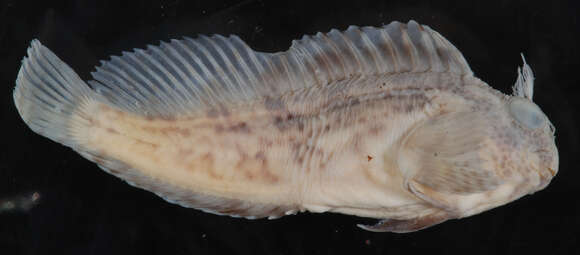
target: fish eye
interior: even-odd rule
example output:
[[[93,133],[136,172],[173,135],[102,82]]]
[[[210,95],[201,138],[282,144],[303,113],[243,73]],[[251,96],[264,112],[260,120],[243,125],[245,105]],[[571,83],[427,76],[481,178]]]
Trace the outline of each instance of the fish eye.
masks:
[[[510,113],[518,122],[520,124],[526,128],[531,129],[536,129],[542,127],[546,123],[546,118],[544,114],[537,105],[523,98],[512,98],[509,104],[509,109]]]

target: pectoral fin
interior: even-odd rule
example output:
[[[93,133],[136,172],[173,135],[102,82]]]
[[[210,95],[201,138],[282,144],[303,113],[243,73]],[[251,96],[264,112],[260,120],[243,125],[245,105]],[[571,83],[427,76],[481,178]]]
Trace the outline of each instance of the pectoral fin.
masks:
[[[366,225],[358,224],[357,226],[365,230],[373,232],[385,232],[404,233],[417,231],[426,228],[443,222],[451,218],[449,216],[446,212],[441,211],[436,213],[431,214],[421,217],[406,220],[402,220],[386,219],[380,221],[374,225]]]
[[[405,185],[410,192],[434,206],[453,214],[457,211],[457,201],[463,197],[495,189],[502,182],[485,161],[484,155],[486,154],[485,141],[487,134],[485,119],[480,112],[462,112],[439,116],[420,125],[407,137],[403,144],[399,158],[399,167],[405,178]]]
[[[453,194],[470,194],[494,189],[500,182],[492,168],[488,169],[482,156],[486,150],[484,142],[487,136],[485,118],[479,112],[462,112],[439,116],[423,124],[415,129],[404,142],[399,160],[399,165],[403,173],[407,178],[407,185],[412,181],[428,187],[434,191]]]

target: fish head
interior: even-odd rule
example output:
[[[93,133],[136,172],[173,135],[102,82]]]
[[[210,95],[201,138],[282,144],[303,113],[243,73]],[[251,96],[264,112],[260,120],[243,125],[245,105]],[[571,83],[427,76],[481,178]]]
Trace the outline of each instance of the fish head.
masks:
[[[510,162],[514,169],[509,169],[526,181],[528,188],[528,193],[533,193],[546,187],[558,171],[559,162],[559,158],[554,136],[555,128],[540,108],[533,102],[526,98],[515,96],[509,99],[506,104],[506,109],[509,123],[501,123],[507,128],[512,129],[511,136],[501,139],[501,144],[506,147],[505,151],[512,151]]]
[[[503,138],[503,145],[508,146],[507,150],[515,152],[511,159],[512,163],[520,171],[516,171],[526,181],[528,193],[532,193],[545,188],[558,171],[559,161],[558,151],[555,142],[555,128],[539,106],[533,102],[534,76],[530,67],[526,62],[522,53],[523,67],[518,69],[518,77],[513,88],[513,94],[507,98],[504,102],[503,114],[507,116],[503,124],[500,122],[494,123],[500,127],[511,130],[510,137]]]
[[[555,129],[546,115],[531,99],[530,79],[519,79],[514,95],[508,96],[492,90],[489,86],[471,86],[471,95],[477,95],[472,103],[452,105],[445,111],[417,124],[402,141],[398,156],[398,167],[404,178],[403,186],[423,202],[448,213],[448,218],[461,218],[479,213],[513,201],[523,196],[544,189],[558,172],[559,159],[554,137]]]

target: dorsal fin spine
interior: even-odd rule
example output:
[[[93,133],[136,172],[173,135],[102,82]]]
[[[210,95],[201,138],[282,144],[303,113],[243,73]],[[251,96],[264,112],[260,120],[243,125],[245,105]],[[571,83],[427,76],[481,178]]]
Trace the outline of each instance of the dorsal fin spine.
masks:
[[[179,100],[180,103],[175,104],[179,112],[181,107],[181,112],[186,111],[187,108],[185,107],[183,102],[187,102],[185,98],[181,96],[176,89],[178,83],[172,73],[170,68],[172,64],[166,62],[168,62],[164,55],[160,54],[160,50],[156,47],[150,45],[146,48],[152,55],[157,54],[157,57],[148,58],[149,62],[158,70],[154,70],[151,74],[153,79],[157,81],[158,86],[164,96],[164,100],[168,100],[169,103],[172,100]],[[177,85],[170,85],[170,83]]]
[[[118,80],[122,78],[117,75],[111,75],[110,71],[100,67],[96,67],[96,72],[93,72],[92,75],[94,79],[99,81],[103,81],[107,80],[114,83],[119,83]],[[110,94],[114,93],[111,87],[102,85],[96,81],[94,82],[89,82],[92,86],[96,88],[95,90],[99,93],[104,94]],[[139,93],[127,93],[127,89],[123,87],[119,87],[115,92],[120,94],[124,97],[131,98],[138,100]],[[105,84],[104,82],[101,83]]]
[[[145,55],[145,51],[141,49],[135,49],[135,54],[128,54],[129,59],[133,61],[133,66],[130,67],[135,69],[133,70],[141,69],[134,73],[138,79],[147,85],[143,87],[149,88],[150,92],[153,97],[157,99],[155,103],[159,104],[163,111],[160,113],[165,113],[169,112],[169,99],[167,98],[165,93],[162,93],[162,89],[157,85],[160,81],[155,82],[150,78],[156,79],[155,72],[150,65],[146,65],[144,62],[148,59]],[[155,64],[150,61],[147,61],[151,64]],[[143,58],[138,60],[138,57]]]
[[[333,62],[339,62],[342,68],[338,69],[333,72],[331,68],[332,75],[333,73],[332,77],[337,76],[341,73],[340,72],[344,73],[345,71],[345,64],[342,60],[342,59],[338,57],[340,53],[339,52],[336,45],[330,40],[329,39],[324,33],[318,32],[316,36],[320,42],[329,45],[329,47],[332,51],[332,54],[327,54],[334,58],[332,60],[327,58],[329,65],[329,66],[333,64]],[[322,52],[323,49],[319,46],[318,45],[316,46],[319,52]]]
[[[429,60],[429,66],[427,70],[427,71],[431,71],[438,72],[443,70],[441,69],[433,69],[442,66],[437,64],[442,62],[437,53],[433,40],[428,36],[424,36],[424,34],[421,34],[420,37],[421,41],[424,42],[424,46],[426,47],[425,52],[428,56]]]
[[[354,26],[350,26],[348,30],[344,34],[347,41],[350,47],[355,53],[357,55],[359,67],[360,68],[356,73],[356,74],[365,72],[366,69],[368,73],[372,74],[376,73],[376,65],[374,58],[371,54],[367,54],[368,47],[362,39],[361,35],[361,31],[359,27]],[[357,43],[361,43],[360,47],[357,47]],[[367,55],[372,56],[369,59]]]
[[[277,54],[275,60],[279,62],[282,67],[284,71],[285,76],[288,78],[287,83],[287,85],[292,89],[290,90],[294,90],[294,86],[296,86],[296,80],[292,72],[291,71],[290,63],[289,63],[287,58],[287,54]]]
[[[390,37],[386,32],[384,29],[382,29],[378,31],[378,32],[381,38],[386,42],[388,43],[383,44],[388,48],[388,52],[390,56],[390,58],[386,58],[386,59],[391,60],[391,64],[386,66],[390,69],[386,72],[392,72],[395,70],[399,70],[399,68],[398,61],[396,61],[398,57],[397,55],[398,55],[393,47],[393,43],[391,38]]]
[[[116,69],[125,74],[125,78],[131,83],[128,84],[142,84],[142,86],[138,86],[139,90],[146,99],[157,107],[152,107],[151,111],[155,111],[155,113],[160,114],[168,110],[166,106],[162,104],[162,100],[158,94],[152,86],[150,81],[144,77],[143,72],[145,69],[138,67],[143,64],[139,60],[135,59],[135,54],[130,53],[126,53],[120,58],[116,58],[118,64],[123,66]],[[112,61],[107,64],[115,65],[115,61]],[[103,68],[107,68],[108,65],[104,65]],[[131,60],[131,63],[127,62]],[[142,70],[138,70],[138,68]]]
[[[235,58],[238,63],[242,69],[244,73],[244,74],[252,84],[258,84],[258,79],[252,71],[250,66],[245,63],[244,63],[243,59],[244,59],[243,55],[248,54],[248,52],[240,52],[237,47],[234,46],[236,45],[231,45],[230,49],[235,56],[237,58]],[[237,44],[241,43],[238,37],[236,36],[232,36],[228,38],[234,41],[231,43],[237,43]]]
[[[201,78],[195,69],[191,65],[184,57],[183,55],[179,53],[177,47],[183,48],[182,42],[178,40],[174,39],[170,42],[176,46],[172,47],[167,47],[183,67],[184,68],[183,72],[184,78],[188,86],[183,85],[185,89],[191,92],[192,96],[198,99],[198,103],[203,101],[202,96],[205,92],[201,90],[194,84],[194,81],[199,81]],[[186,80],[185,77],[189,77]],[[199,85],[202,86],[204,85]]]
[[[127,73],[126,71],[121,69],[113,63],[120,62],[119,57],[114,56],[110,62],[102,62],[102,66],[96,68],[96,72],[93,72],[92,75],[95,80],[102,81],[106,80],[111,81],[117,85],[116,87],[103,86],[99,87],[102,89],[103,87],[107,89],[110,93],[120,93],[127,97],[132,98],[139,101],[143,101],[147,99],[147,95],[143,94],[142,90],[146,89],[141,86],[137,87],[134,86],[135,82]],[[103,84],[109,84],[111,83],[100,82]],[[124,86],[118,86],[121,84],[127,84]]]
[[[219,76],[224,76],[224,74],[217,75],[213,75],[211,71],[212,69],[219,73],[220,71],[223,72],[223,69],[220,68],[213,57],[206,48],[200,43],[196,41],[199,41],[190,38],[186,38],[187,42],[195,46],[194,48],[201,52],[203,54],[199,54],[210,62],[206,65],[201,58],[196,58],[196,62],[202,69],[204,73],[205,77],[209,78],[208,82],[212,85],[211,88],[217,87],[220,84],[223,84],[219,81],[225,79]],[[227,100],[231,100],[231,94],[229,99],[226,94],[222,97],[227,97],[220,100],[216,97],[216,101],[221,101],[225,99]],[[211,90],[213,93],[214,91],[212,88]]]
[[[244,83],[243,82],[243,77],[238,71],[235,65],[230,58],[226,52],[230,48],[226,41],[224,40],[223,36],[215,35],[211,38],[218,40],[227,47],[223,47],[219,44],[215,44],[214,47],[216,51],[224,61],[227,71],[228,69],[232,74],[233,78],[235,82],[232,87],[239,92],[242,96],[242,98],[250,98],[246,90],[242,87]]]
[[[410,61],[404,54],[407,50],[403,48],[399,42],[403,42],[403,40],[401,28],[401,24],[397,22],[393,22],[392,24],[385,27],[384,28],[387,33],[384,34],[391,39],[392,45],[396,54],[397,58],[395,59],[398,64],[399,71],[407,72],[412,70],[408,62]]]
[[[380,73],[382,71],[380,67],[385,65],[385,63],[381,60],[383,59],[376,57],[381,55],[380,54],[380,53],[376,47],[372,42],[368,36],[364,31],[364,27],[362,31],[359,30],[359,35],[361,36],[361,40],[367,45],[372,52],[370,55],[372,57],[374,64],[375,62],[375,67],[376,73]]]
[[[418,51],[415,46],[412,42],[412,39],[410,38],[408,33],[403,33],[405,32],[401,31],[401,36],[403,40],[402,41],[405,47],[403,48],[407,48],[409,51],[409,55],[411,56],[409,59],[411,67],[409,68],[412,70],[417,70],[416,68],[419,66],[419,63],[416,63],[419,56]],[[400,30],[402,30],[400,26],[399,25]],[[425,71],[423,70],[418,70],[420,71]]]
[[[211,88],[216,85],[214,80],[212,80],[212,76],[206,66],[202,62],[200,58],[193,53],[185,43],[190,43],[194,40],[188,37],[185,37],[184,43],[180,42],[179,43],[182,48],[199,68],[201,73],[196,70],[194,66],[191,66],[192,70],[195,74],[197,80],[201,82],[197,83],[204,87],[202,89],[213,104],[219,102],[214,90]],[[208,76],[211,78],[203,78]]]
[[[335,35],[338,36],[348,48],[349,52],[352,52],[354,60],[356,60],[356,64],[353,66],[354,68],[351,73],[360,73],[363,69],[361,62],[362,56],[361,58],[360,53],[357,48],[352,45],[351,41],[346,38],[345,33],[341,33],[339,32]],[[352,25],[346,30],[352,29]]]
[[[296,75],[298,77],[302,77],[304,81],[305,79],[311,77],[306,73],[304,62],[303,63],[301,53],[297,54],[289,54],[288,61],[290,69],[291,70],[296,70],[300,72],[300,73]],[[294,41],[293,44],[294,46]],[[299,80],[301,79],[296,79]]]
[[[180,102],[188,102],[188,97],[182,93],[182,82],[176,77],[177,73],[177,68],[174,61],[169,60],[168,55],[163,52],[160,48],[149,46],[147,49],[158,56],[158,58],[150,58],[154,61],[160,72],[158,72],[164,75],[160,77],[163,82],[160,85],[164,87],[165,91],[175,98],[180,98]],[[187,111],[188,105],[184,103],[181,103],[176,105],[183,112]],[[164,69],[166,72],[161,71]]]
[[[206,42],[203,44],[196,42],[199,40],[192,40],[191,42],[196,44],[199,50],[203,52],[205,57],[209,60],[210,64],[209,67],[216,71],[218,75],[216,81],[219,81],[220,79],[230,91],[235,91],[235,85],[234,87],[233,82],[229,77],[229,76],[219,63],[218,64],[219,60],[216,55],[211,53],[212,47],[215,51],[215,47],[214,43],[209,40],[207,36],[199,36],[200,40]],[[235,93],[229,93],[229,101],[235,101]]]
[[[257,84],[262,84],[261,88],[265,87],[263,85],[267,84],[264,78],[264,75],[255,75],[258,74],[266,74],[265,70],[258,60],[258,58],[255,51],[254,51],[249,47],[243,47],[246,51],[248,55],[250,58],[249,64],[251,63],[255,67],[257,72],[252,72],[252,76],[260,83]],[[237,37],[234,38],[235,41],[239,41],[240,45],[244,43]]]
[[[270,54],[266,54],[262,53],[261,52],[259,60],[262,62],[262,66],[263,66],[267,69],[269,69],[265,72],[271,75],[265,75],[264,78],[265,82],[263,88],[270,90],[268,92],[270,95],[279,94],[279,91],[277,86],[272,86],[268,84],[275,84],[281,81],[275,77],[281,77],[280,69],[276,69],[272,61],[272,58]]]
[[[302,50],[301,60],[304,64],[305,70],[312,76],[315,81],[315,83],[320,85],[327,84],[330,79],[329,74],[329,69],[322,70],[321,72],[321,68],[325,68],[324,63],[319,63],[315,57],[315,55],[311,54],[310,50]],[[307,47],[309,49],[312,47]],[[309,43],[304,43],[307,44]]]
[[[162,54],[167,59],[166,64],[170,65],[174,70],[175,86],[174,86],[188,103],[191,108],[191,103],[194,99],[195,94],[191,90],[193,85],[190,79],[188,79],[186,73],[188,71],[181,69],[185,67],[181,58],[176,52],[169,44],[165,42],[161,42],[160,46],[164,51],[156,49],[156,50],[160,55]]]
[[[325,82],[329,81],[327,71],[329,70],[319,71],[319,69],[329,65],[330,63],[327,61],[326,54],[321,55],[321,57],[317,59],[311,54],[309,50],[302,50],[304,48],[308,49],[312,49],[316,53],[320,52],[315,45],[315,42],[312,40],[308,40],[306,43],[306,47],[301,47],[301,55],[306,56],[301,59],[305,61],[309,65],[308,69],[311,69],[315,75],[315,77],[321,78]],[[321,75],[327,77],[320,77]],[[310,37],[304,37],[310,39]],[[317,83],[321,83],[320,81]]]

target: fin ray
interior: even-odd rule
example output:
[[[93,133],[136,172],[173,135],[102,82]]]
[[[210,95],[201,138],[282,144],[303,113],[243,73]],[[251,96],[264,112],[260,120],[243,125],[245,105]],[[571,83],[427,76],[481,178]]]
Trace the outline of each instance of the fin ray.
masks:
[[[89,82],[99,92],[123,109],[153,116],[171,116],[196,112],[220,106],[279,96],[298,89],[316,86],[325,86],[335,81],[370,75],[380,75],[410,72],[448,72],[460,75],[473,75],[461,53],[449,42],[430,28],[411,21],[407,24],[394,22],[381,28],[351,26],[343,32],[333,29],[327,33],[318,33],[312,36],[306,35],[300,40],[295,40],[286,52],[268,53],[254,51],[236,36],[225,37],[220,35],[208,36],[163,42],[158,46],[148,46],[145,50],[137,49],[102,63],[93,74],[94,81]]]
[[[485,123],[481,123],[482,117],[476,112],[462,112],[443,115],[432,119],[414,130],[404,143],[402,158],[402,167],[407,179],[407,187],[412,182],[416,182],[438,192],[454,194],[469,194],[487,191],[495,188],[502,183],[493,170],[486,167],[480,155],[484,139],[487,133],[485,129]]]
[[[77,141],[78,137],[74,136],[74,128],[80,125],[88,125],[87,120],[83,118],[72,118],[76,114],[83,111],[79,110],[87,101],[96,99],[97,95],[77,76],[75,72],[37,40],[33,40],[28,50],[28,56],[24,58],[16,80],[16,85],[13,95],[16,108],[27,125],[34,131],[54,141],[73,147],[78,145]]]

